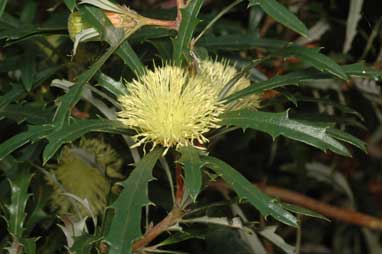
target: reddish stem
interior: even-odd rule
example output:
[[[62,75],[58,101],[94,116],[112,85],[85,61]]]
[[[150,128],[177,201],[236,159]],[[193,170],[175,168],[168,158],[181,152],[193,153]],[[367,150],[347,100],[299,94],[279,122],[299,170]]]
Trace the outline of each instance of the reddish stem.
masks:
[[[183,178],[181,165],[177,163],[176,166],[176,196],[175,194],[176,200],[176,205],[177,207],[181,207],[182,199],[183,201],[184,191],[184,180]]]

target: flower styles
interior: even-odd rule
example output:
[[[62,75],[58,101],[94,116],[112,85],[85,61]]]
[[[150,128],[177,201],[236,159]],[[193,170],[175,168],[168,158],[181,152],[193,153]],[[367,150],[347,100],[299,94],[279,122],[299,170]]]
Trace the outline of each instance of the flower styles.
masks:
[[[218,128],[220,120],[219,115],[225,111],[225,107],[223,103],[219,101],[215,91],[210,87],[207,79],[200,75],[191,75],[189,71],[172,65],[167,65],[163,67],[155,67],[153,71],[147,70],[146,74],[134,81],[128,84],[129,93],[119,98],[122,108],[118,115],[120,121],[130,128],[136,130],[138,134],[135,137],[138,142],[137,145],[148,142],[153,142],[154,146],[159,145],[169,148],[174,146],[177,148],[190,145],[195,145],[195,141],[202,144],[208,141],[204,134],[211,129]]]
[[[204,76],[210,80],[210,87],[214,89],[218,95],[233,78],[239,73],[235,66],[230,64],[229,60],[224,59],[220,61],[207,59],[200,61],[199,66],[200,70],[200,74]],[[234,110],[241,108],[258,109],[260,104],[260,96],[257,94],[253,94],[241,99],[227,105],[227,109]],[[226,92],[225,97],[226,97],[235,93],[241,90],[250,86],[251,84],[250,80],[247,77],[243,76]]]

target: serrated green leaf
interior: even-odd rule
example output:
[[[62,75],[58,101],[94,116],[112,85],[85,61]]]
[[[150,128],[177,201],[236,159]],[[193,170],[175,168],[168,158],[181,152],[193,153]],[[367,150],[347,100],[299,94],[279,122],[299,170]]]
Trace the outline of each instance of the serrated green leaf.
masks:
[[[231,186],[241,199],[247,200],[250,204],[257,208],[264,217],[271,216],[277,220],[288,225],[296,227],[297,225],[297,219],[291,214],[287,211],[283,209],[281,205],[277,200],[273,199],[261,191],[237,171],[225,162],[218,159],[210,156],[202,157],[202,160],[207,163],[206,166],[210,168],[223,178],[226,183]]]
[[[91,254],[91,252],[94,246],[92,245],[100,239],[100,237],[95,235],[92,235],[87,233],[83,233],[83,234],[77,237],[74,237],[74,241],[73,245],[70,249],[71,253],[78,254]]]
[[[32,175],[28,167],[24,166],[25,167],[19,169],[17,174],[13,174],[14,178],[10,179],[11,195],[11,203],[7,206],[9,215],[8,218],[8,231],[11,235],[17,239],[20,239],[24,230],[25,214],[25,208],[30,195],[29,195],[28,191],[29,185]]]
[[[52,116],[53,110],[51,109],[46,109],[36,105],[27,104],[21,105],[23,104],[11,104],[3,108],[0,107],[0,120],[4,117],[15,121],[19,124],[25,121],[31,124],[35,124],[35,125],[47,123]]]
[[[178,34],[173,42],[173,60],[175,64],[180,65],[185,53],[189,47],[194,31],[199,21],[197,17],[203,4],[203,0],[192,0],[186,5],[188,6],[181,10],[182,16],[182,21],[179,28]]]
[[[179,150],[181,154],[179,161],[184,166],[185,182],[185,188],[187,192],[195,202],[198,195],[201,189],[202,185],[202,173],[201,169],[204,164],[200,157],[200,151],[193,147],[187,146],[189,147],[184,147]]]
[[[156,148],[144,157],[137,163],[135,168],[128,178],[122,184],[124,189],[112,206],[115,210],[115,214],[111,224],[110,229],[105,238],[105,240],[109,245],[109,254],[131,254],[133,241],[140,237],[142,235],[141,228],[141,208],[150,203],[148,195],[148,182],[153,179],[152,171],[157,161],[163,153],[163,148]]]
[[[282,203],[282,207],[287,210],[294,213],[304,215],[310,217],[318,218],[324,220],[329,221],[330,223],[330,219],[316,212],[309,209],[291,204],[286,203]]]
[[[23,249],[24,254],[36,254],[37,252],[37,246],[36,241],[37,243],[38,238],[24,238],[20,239],[20,241],[21,245],[22,243]]]
[[[4,158],[18,148],[30,142],[32,142],[43,138],[47,136],[51,131],[53,127],[52,125],[41,125],[39,126],[30,126],[27,131],[23,132],[12,137],[4,142],[0,144],[0,160]]]
[[[228,112],[222,115],[222,125],[233,126],[237,126],[243,128],[252,128],[269,134],[274,138],[275,138],[281,135],[294,140],[302,142],[320,149],[324,151],[330,150],[338,154],[346,156],[351,156],[346,147],[332,137],[327,131],[330,125],[319,124],[312,122],[289,119],[288,112],[275,113],[256,111],[250,111],[245,109],[243,110]]]
[[[300,58],[305,62],[311,65],[318,70],[323,72],[327,72],[341,79],[346,80],[348,79],[348,77],[341,67],[335,61],[328,57],[320,53],[319,53],[318,49],[301,47],[301,46],[292,45],[287,47],[281,51],[280,51],[284,57],[293,56]]]
[[[296,17],[296,15],[291,12],[285,7],[279,3],[275,0],[249,0],[250,4],[250,6],[254,5],[258,5],[270,16],[277,21],[289,28],[302,35],[303,36],[307,37],[309,32],[305,25],[301,20]]]
[[[47,146],[44,148],[43,155],[43,160],[45,164],[57,151],[63,144],[70,142],[90,132],[98,132],[117,133],[121,133],[126,132],[124,125],[120,122],[115,120],[97,119],[93,119],[91,120],[75,120],[69,125],[62,128],[54,129],[53,132],[48,135],[47,138],[49,142]]]

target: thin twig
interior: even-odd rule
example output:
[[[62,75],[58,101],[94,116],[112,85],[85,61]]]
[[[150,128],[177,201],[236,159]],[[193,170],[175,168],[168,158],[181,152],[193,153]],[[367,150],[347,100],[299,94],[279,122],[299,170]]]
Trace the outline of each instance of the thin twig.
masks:
[[[152,228],[146,232],[142,239],[139,240],[134,243],[132,247],[133,252],[134,252],[144,247],[152,241],[161,234],[166,231],[172,226],[179,222],[183,216],[184,215],[184,211],[178,207],[174,207],[172,210],[162,221],[157,224]]]
[[[366,227],[372,229],[378,230],[382,230],[382,219],[378,218],[368,215],[349,209],[336,207],[319,201],[296,192],[281,188],[277,187],[271,186],[258,185],[265,193],[269,195],[280,199],[284,201],[292,203],[315,211],[327,217],[335,219],[344,222],[357,225]]]
[[[309,209],[317,212],[327,217],[340,221],[356,225],[365,227],[376,230],[382,230],[382,219],[358,212],[351,209],[345,208],[336,207],[314,199],[306,196],[302,194],[285,189],[260,183],[255,183],[262,191],[269,195],[273,197],[278,198],[283,201],[298,205]],[[222,181],[209,182],[209,186],[220,191],[225,188],[230,191],[230,187]]]

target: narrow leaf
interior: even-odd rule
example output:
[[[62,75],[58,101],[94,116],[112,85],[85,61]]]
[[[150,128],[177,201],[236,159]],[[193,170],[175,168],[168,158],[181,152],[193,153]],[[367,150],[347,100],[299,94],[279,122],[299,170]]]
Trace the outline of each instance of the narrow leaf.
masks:
[[[240,198],[248,201],[252,205],[257,208],[264,217],[271,216],[277,220],[288,225],[296,227],[297,225],[297,221],[295,217],[291,214],[282,208],[281,204],[277,200],[273,199],[261,191],[254,185],[250,182],[236,170],[226,163],[214,157],[208,156],[201,159],[208,164],[205,165],[210,168],[223,178],[226,183],[230,185]]]
[[[201,169],[204,164],[200,157],[200,153],[196,148],[192,147],[184,147],[180,149],[181,156],[179,162],[184,165],[185,181],[185,186],[186,190],[194,201],[194,203],[200,191],[202,186],[202,173]]]
[[[115,210],[115,214],[111,224],[110,229],[105,238],[106,241],[109,245],[109,254],[131,254],[133,241],[140,237],[142,235],[141,228],[141,208],[146,205],[150,204],[148,193],[148,182],[153,179],[152,172],[153,168],[163,152],[162,148],[157,148],[141,159],[131,174],[122,184],[124,189],[112,206]]]
[[[25,208],[29,197],[28,190],[29,184],[32,176],[28,168],[23,168],[18,171],[18,173],[14,175],[14,179],[10,179],[11,193],[11,203],[7,206],[9,211],[8,226],[8,230],[11,235],[17,239],[21,239],[24,228],[25,217]]]
[[[43,154],[43,160],[45,164],[57,151],[63,144],[70,142],[90,132],[97,132],[118,133],[122,133],[126,131],[125,127],[118,121],[113,120],[97,119],[90,120],[77,120],[70,124],[70,125],[63,128],[55,129],[52,133],[47,136],[49,143],[44,149]]]
[[[285,7],[279,3],[275,0],[249,0],[250,4],[250,6],[255,5],[260,5],[261,8],[270,16],[277,21],[289,28],[302,35],[303,36],[307,37],[309,32],[304,23],[300,20],[291,12]]]
[[[282,203],[283,208],[293,213],[299,214],[310,217],[321,219],[330,222],[330,220],[326,217],[316,212],[306,208],[290,204],[284,203]]]
[[[258,38],[251,34],[231,34],[233,35],[211,36],[205,37],[198,42],[198,46],[204,47],[208,48],[212,50],[245,50],[257,48],[262,48],[272,50],[280,49],[288,46],[289,42],[284,41],[280,40],[270,39],[266,39]]]
[[[178,34],[173,42],[174,51],[173,49],[173,59],[174,63],[180,65],[185,53],[189,47],[194,31],[199,21],[197,17],[201,8],[203,4],[203,0],[193,0],[188,3],[187,7],[181,10],[182,16],[182,21],[180,25]]]
[[[301,47],[301,46],[292,45],[292,46],[287,47],[281,51],[283,55],[287,57],[290,56],[295,56],[301,58],[305,62],[311,65],[318,70],[323,72],[327,72],[341,79],[346,80],[348,79],[348,77],[341,67],[335,61],[328,57],[318,52],[318,49]]]
[[[28,130],[12,137],[1,144],[0,145],[0,160],[4,158],[18,148],[30,142],[41,139],[47,135],[52,129],[52,125],[42,125],[38,126],[30,126]]]

